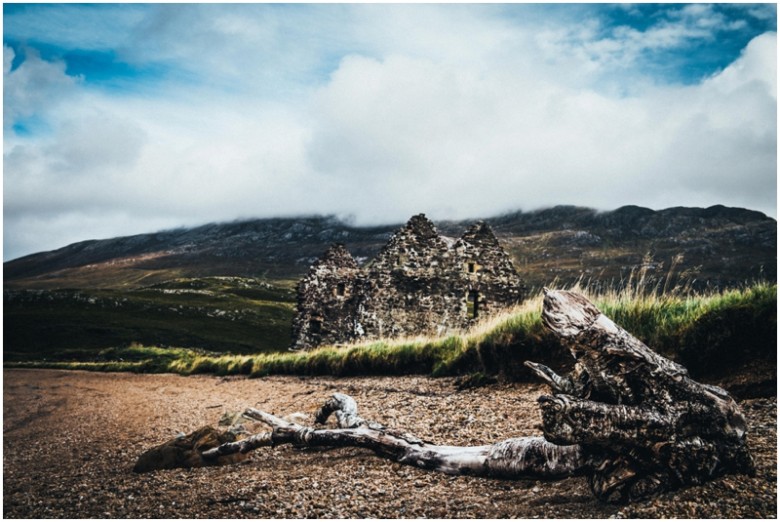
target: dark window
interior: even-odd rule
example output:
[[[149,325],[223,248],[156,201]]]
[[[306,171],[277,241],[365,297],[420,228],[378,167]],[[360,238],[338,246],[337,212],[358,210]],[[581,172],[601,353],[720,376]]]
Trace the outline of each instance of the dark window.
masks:
[[[338,283],[336,289],[336,295],[339,296],[344,296],[345,294],[345,283]]]
[[[472,262],[468,262],[467,267],[468,272],[471,273],[475,273],[476,271],[476,263]]]
[[[321,322],[318,320],[314,319],[310,321],[310,327],[309,329],[311,334],[319,334],[321,331]]]
[[[477,318],[479,314],[479,293],[475,291],[469,291],[467,298],[467,313],[470,318]]]

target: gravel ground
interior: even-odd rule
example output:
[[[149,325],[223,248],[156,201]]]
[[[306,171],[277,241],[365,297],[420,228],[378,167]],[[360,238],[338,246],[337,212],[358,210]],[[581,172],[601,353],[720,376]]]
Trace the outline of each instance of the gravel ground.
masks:
[[[542,385],[501,384],[457,392],[453,380],[416,377],[388,378],[312,378],[274,377],[255,379],[197,376],[114,374],[50,370],[3,370],[3,516],[9,518],[448,518],[671,518],[775,518],[777,514],[777,398],[750,399],[741,403],[750,423],[750,445],[759,469],[756,477],[732,476],[628,506],[602,504],[593,498],[583,477],[551,482],[532,480],[503,481],[468,477],[452,477],[396,464],[359,449],[297,450],[288,446],[260,449],[248,460],[232,466],[160,471],[138,475],[131,471],[138,455],[150,447],[207,424],[216,425],[223,414],[252,406],[280,415],[302,412],[310,415],[336,390],[354,396],[362,416],[409,432],[436,443],[464,445],[489,443],[516,436],[540,434],[536,398],[547,390]]]

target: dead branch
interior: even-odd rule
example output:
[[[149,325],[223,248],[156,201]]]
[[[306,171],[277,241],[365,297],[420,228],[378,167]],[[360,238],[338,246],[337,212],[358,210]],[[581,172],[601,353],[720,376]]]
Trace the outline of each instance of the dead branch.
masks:
[[[549,443],[541,437],[525,437],[506,440],[497,444],[469,447],[435,445],[426,442],[412,435],[388,429],[380,424],[363,419],[357,412],[357,404],[350,396],[336,393],[320,408],[315,416],[317,423],[324,424],[329,416],[335,413],[338,429],[317,429],[289,422],[267,413],[252,409],[245,410],[245,416],[263,422],[272,428],[269,440],[263,439],[258,445],[271,445],[291,444],[298,447],[358,447],[372,450],[378,455],[400,463],[451,474],[503,478],[537,477],[554,478],[576,474],[582,469],[583,460],[578,446],[559,446]],[[249,451],[259,446],[253,441],[245,445],[240,441],[222,445],[201,453],[204,459],[220,457],[237,452]]]

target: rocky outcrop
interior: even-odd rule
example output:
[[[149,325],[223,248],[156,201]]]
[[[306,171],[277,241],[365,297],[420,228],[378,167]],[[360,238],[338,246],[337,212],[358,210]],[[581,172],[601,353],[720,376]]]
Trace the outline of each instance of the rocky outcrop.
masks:
[[[361,269],[341,244],[333,246],[311,268],[308,275],[299,283],[297,314],[293,323],[293,349],[306,349],[326,344],[334,345],[359,340],[423,334],[441,335],[448,331],[464,328],[479,318],[522,301],[524,291],[522,281],[489,226],[482,221],[474,225],[457,241],[442,237],[423,213],[411,218],[407,224],[393,235],[374,260]]]

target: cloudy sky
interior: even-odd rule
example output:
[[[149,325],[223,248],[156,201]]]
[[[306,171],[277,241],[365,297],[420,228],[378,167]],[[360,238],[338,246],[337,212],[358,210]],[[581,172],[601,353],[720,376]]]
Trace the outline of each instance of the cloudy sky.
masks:
[[[400,222],[421,211],[435,219],[486,217],[508,211],[571,204],[610,210],[629,203],[649,207],[730,205],[756,209],[776,217],[777,127],[776,8],[773,4],[499,5],[365,5],[4,4],[3,130],[4,260],[85,240],[242,218],[327,213],[349,218],[358,224]]]

